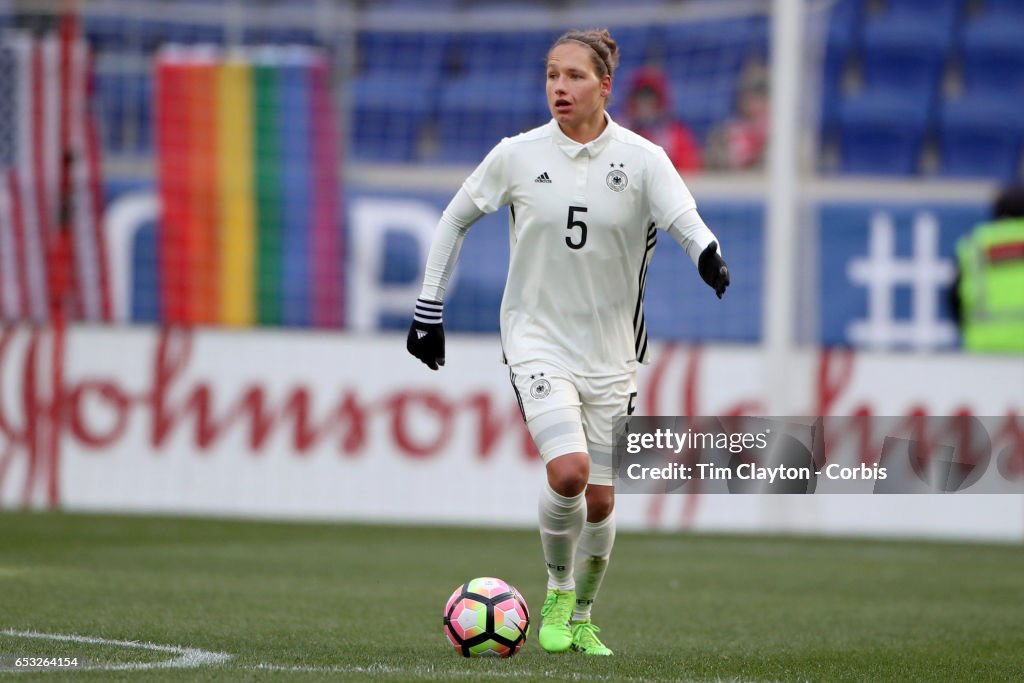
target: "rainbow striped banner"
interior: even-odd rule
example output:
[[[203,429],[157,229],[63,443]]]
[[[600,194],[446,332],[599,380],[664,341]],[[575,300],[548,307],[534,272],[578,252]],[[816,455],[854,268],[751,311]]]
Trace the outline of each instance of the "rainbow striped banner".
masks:
[[[326,56],[305,47],[278,47],[223,54],[211,47],[168,46],[161,51],[156,64],[156,117],[159,187],[162,209],[158,240],[161,319],[166,324],[270,325],[340,327],[343,320],[342,228],[339,203],[338,146]]]

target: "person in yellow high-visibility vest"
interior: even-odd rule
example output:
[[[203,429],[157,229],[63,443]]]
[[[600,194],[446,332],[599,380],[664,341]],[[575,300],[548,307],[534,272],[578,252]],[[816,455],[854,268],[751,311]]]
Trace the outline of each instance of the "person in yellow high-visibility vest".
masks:
[[[957,242],[958,278],[952,293],[953,311],[961,330],[964,349],[973,352],[1024,353],[1024,186],[1008,188],[1000,193],[995,203],[993,220],[979,225]]]

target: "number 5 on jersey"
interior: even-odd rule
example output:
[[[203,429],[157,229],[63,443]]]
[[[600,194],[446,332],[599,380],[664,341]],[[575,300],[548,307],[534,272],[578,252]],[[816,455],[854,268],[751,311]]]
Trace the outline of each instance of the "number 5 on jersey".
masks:
[[[587,236],[587,226],[585,222],[574,217],[577,212],[586,213],[587,207],[569,206],[566,230],[572,231],[577,228],[580,230],[578,237],[578,241],[574,241],[575,233],[570,232],[570,235],[565,238],[565,242],[569,248],[576,250],[581,249],[586,242]]]

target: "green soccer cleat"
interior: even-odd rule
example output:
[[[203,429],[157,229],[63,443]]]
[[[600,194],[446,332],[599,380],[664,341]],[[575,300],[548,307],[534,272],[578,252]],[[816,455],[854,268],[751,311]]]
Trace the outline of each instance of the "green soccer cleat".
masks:
[[[607,656],[613,655],[613,651],[604,645],[598,638],[596,634],[601,630],[588,620],[571,623],[572,637],[571,648],[575,651],[588,655]]]
[[[573,633],[570,628],[569,622],[575,602],[575,590],[566,591],[555,589],[549,589],[541,610],[543,621],[537,638],[541,646],[545,651],[554,653],[568,651],[573,643]]]

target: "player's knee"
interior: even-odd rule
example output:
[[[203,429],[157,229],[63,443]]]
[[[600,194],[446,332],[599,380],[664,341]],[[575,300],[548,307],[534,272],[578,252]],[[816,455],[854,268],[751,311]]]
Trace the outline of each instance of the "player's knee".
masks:
[[[589,457],[584,453],[571,453],[554,458],[546,464],[547,476],[550,487],[558,494],[569,497],[579,495],[586,487],[589,471]]]
[[[612,514],[614,507],[614,499],[613,488],[609,486],[596,486],[592,485],[587,487],[587,521],[594,523],[602,521]]]

